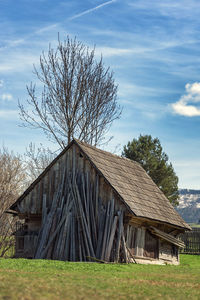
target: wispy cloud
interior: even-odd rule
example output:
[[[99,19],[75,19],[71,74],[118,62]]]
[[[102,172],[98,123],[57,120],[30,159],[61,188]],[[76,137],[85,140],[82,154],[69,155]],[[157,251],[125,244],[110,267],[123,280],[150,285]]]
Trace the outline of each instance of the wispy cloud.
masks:
[[[58,23],[54,23],[56,24],[52,24],[48,26],[42,27],[34,32],[34,34],[42,34],[48,31],[50,31],[56,28],[61,24]]]
[[[3,43],[0,48],[1,52],[2,50],[6,50],[10,48],[14,48],[22,45],[25,43],[25,39],[24,38],[18,39],[13,38],[15,39],[11,40],[4,40]]]
[[[192,84],[186,84],[185,89],[186,89],[186,93],[176,102],[171,105],[174,112],[177,114],[189,117],[200,116],[200,106],[195,106],[195,104],[200,103],[200,82],[196,82]]]
[[[3,93],[0,97],[3,101],[11,101],[13,98],[12,94],[8,93]]]
[[[171,92],[167,89],[160,88],[156,86],[156,87],[141,85],[132,84],[131,82],[126,81],[126,82],[121,79],[121,81],[119,78],[120,83],[119,87],[118,96],[119,96],[123,99],[128,97],[132,99],[133,96],[141,96],[145,97],[149,96],[154,97],[161,93],[167,94],[165,93],[170,93]]]
[[[6,120],[15,120],[19,119],[19,111],[17,110],[0,110],[0,118]]]
[[[4,81],[2,80],[0,80],[0,88],[2,88],[4,84]]]
[[[54,23],[54,24],[43,26],[33,31],[28,34],[24,35],[23,38],[15,38],[7,40],[5,39],[0,47],[0,49],[1,51],[13,48],[15,49],[16,48],[20,49],[20,47],[23,47],[30,43],[35,43],[35,38],[38,35],[46,34],[48,32],[52,33],[53,29],[56,33],[60,31],[59,30],[60,23]]]
[[[115,0],[110,0],[112,1],[108,1],[101,4],[95,7],[84,11],[69,18],[67,19],[70,20],[76,19],[82,16],[97,10],[105,6],[113,3],[117,1]]]
[[[37,64],[39,61],[39,52],[34,54],[28,53],[24,50],[22,49],[20,53],[12,53],[14,52],[8,53],[7,57],[5,54],[4,57],[5,57],[3,62],[0,66],[0,72],[5,73],[3,74],[10,72],[19,72],[23,71],[27,69],[31,69],[33,66],[33,64]]]
[[[147,37],[145,37],[145,43],[142,43],[141,40],[140,36],[128,34],[124,32],[122,32],[117,36],[122,35],[124,39],[131,40],[131,41],[135,39],[136,40],[138,45],[136,46],[128,46],[129,44],[128,42],[126,48],[101,46],[97,47],[95,53],[98,55],[103,54],[104,57],[119,56],[138,54],[138,55],[145,54],[153,56],[157,60],[163,60],[163,58],[157,55],[157,51],[168,50],[172,49],[170,48],[181,47],[182,45],[191,44],[195,42],[192,40],[186,40],[182,41],[178,40],[164,41]],[[168,59],[165,55],[165,60]]]
[[[183,161],[179,160],[174,162],[173,165],[177,167],[183,168],[188,167],[196,167],[200,168],[200,161],[198,161],[195,159],[196,160],[191,160]]]
[[[187,1],[188,0],[176,1],[172,2],[171,0],[167,0],[163,1],[151,1],[151,14],[155,13],[159,14],[163,16],[169,16],[172,18],[180,19],[189,18],[193,18],[194,16],[198,16],[199,9],[200,5],[198,1],[193,0]],[[137,0],[135,1],[129,1],[128,4],[131,7],[135,9],[144,10],[148,10],[149,12],[149,5],[148,1],[143,1]]]
[[[133,53],[133,49],[129,48],[125,48],[105,47],[97,47],[95,52],[97,56],[98,55],[104,54],[103,55],[104,57],[117,56],[119,56],[131,54]]]

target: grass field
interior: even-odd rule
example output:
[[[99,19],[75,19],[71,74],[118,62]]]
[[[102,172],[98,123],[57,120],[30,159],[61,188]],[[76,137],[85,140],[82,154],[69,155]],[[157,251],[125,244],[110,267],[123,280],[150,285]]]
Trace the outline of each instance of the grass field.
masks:
[[[192,223],[188,223],[191,227],[200,228],[200,224]]]
[[[0,298],[5,300],[10,299],[30,300],[51,299],[128,299],[200,299],[200,256],[181,255],[181,266],[175,266],[140,265],[130,264],[129,265],[121,264],[74,263],[55,261],[15,259],[0,259]]]

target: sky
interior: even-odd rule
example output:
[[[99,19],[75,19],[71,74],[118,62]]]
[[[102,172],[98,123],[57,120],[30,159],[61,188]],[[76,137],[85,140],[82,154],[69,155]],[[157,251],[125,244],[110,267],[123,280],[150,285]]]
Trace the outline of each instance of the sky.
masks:
[[[9,149],[22,154],[30,142],[43,145],[55,150],[55,145],[48,142],[42,132],[25,128],[20,126],[21,122],[19,116],[18,101],[26,103],[27,96],[26,87],[30,82],[37,83],[36,77],[33,73],[33,64],[38,65],[41,53],[48,50],[49,43],[55,48],[59,31],[60,39],[64,40],[66,36],[75,37],[86,45],[92,48],[96,45],[96,54],[97,60],[102,53],[105,66],[110,66],[114,73],[115,82],[118,86],[118,102],[123,108],[122,117],[113,123],[108,135],[114,137],[108,145],[104,146],[106,150],[120,154],[125,144],[141,134],[148,134],[159,138],[164,150],[167,154],[179,178],[179,188],[200,189],[200,17],[200,0],[164,0],[113,0],[109,1],[95,0],[56,0],[52,1],[48,0],[0,0],[0,147],[5,146]]]

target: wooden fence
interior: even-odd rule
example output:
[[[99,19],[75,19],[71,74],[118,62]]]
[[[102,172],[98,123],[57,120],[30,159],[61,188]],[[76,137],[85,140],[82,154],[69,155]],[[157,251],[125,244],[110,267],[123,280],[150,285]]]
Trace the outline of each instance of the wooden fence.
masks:
[[[199,254],[200,256],[200,228],[192,228],[192,231],[188,232],[183,233],[185,234],[180,235],[181,240],[185,243],[185,248],[183,249],[181,249],[181,253],[190,254]]]

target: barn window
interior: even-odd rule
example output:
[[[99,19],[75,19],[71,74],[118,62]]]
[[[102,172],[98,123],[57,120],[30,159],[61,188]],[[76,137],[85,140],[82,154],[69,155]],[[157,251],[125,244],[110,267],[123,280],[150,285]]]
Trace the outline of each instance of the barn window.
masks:
[[[145,236],[144,253],[144,257],[155,258],[155,259],[158,258],[158,241],[157,237],[156,237],[147,230],[146,231]]]

